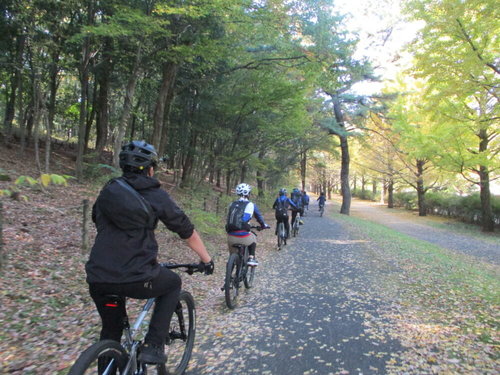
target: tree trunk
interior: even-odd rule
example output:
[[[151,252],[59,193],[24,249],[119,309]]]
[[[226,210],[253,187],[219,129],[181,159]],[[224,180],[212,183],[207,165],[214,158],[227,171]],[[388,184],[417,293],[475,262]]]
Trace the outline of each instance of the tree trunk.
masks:
[[[110,78],[113,68],[110,53],[112,49],[112,44],[109,38],[106,38],[104,47],[103,60],[100,65],[100,68],[97,74],[96,80],[99,87],[96,106],[96,146],[95,150],[99,159],[103,160],[103,152],[108,140],[109,118],[109,90]]]
[[[89,73],[88,68],[90,57],[90,43],[87,37],[83,42],[82,53],[82,58],[80,68],[80,82],[81,86],[80,95],[80,112],[79,117],[78,140],[76,163],[76,175],[79,182],[83,179],[83,161],[85,145],[86,122],[87,118],[87,103],[88,81]]]
[[[494,221],[491,203],[490,183],[489,176],[489,171],[487,166],[482,165],[479,167],[480,189],[481,211],[482,231],[487,232],[494,232]],[[481,129],[479,133],[480,142],[479,149],[480,153],[484,153],[488,148],[489,138],[488,140],[488,135],[485,129]]]
[[[307,151],[303,151],[301,154],[300,168],[301,180],[301,186],[303,191],[307,189],[305,189],[306,182],[306,178],[307,158]]]
[[[42,170],[41,166],[39,148],[39,133],[41,113],[41,93],[40,91],[38,74],[35,70],[33,81],[33,113],[34,135],[35,161],[36,166],[40,174]]]
[[[59,69],[58,65],[59,59],[59,52],[54,52],[52,56],[52,65],[50,69],[50,85],[49,83],[50,96],[48,105],[47,122],[47,129],[45,147],[45,172],[49,174],[50,166],[50,161],[51,139],[52,132],[54,121],[56,105],[56,98],[58,86],[58,77]]]
[[[247,166],[244,160],[241,164],[240,173],[240,182],[245,182],[246,178]]]
[[[340,179],[341,185],[342,203],[340,213],[348,215],[350,214],[351,197],[351,193],[349,185],[349,172],[350,160],[347,136],[342,134],[337,134],[340,140],[341,154],[341,168]],[[334,97],[334,108],[335,118],[338,125],[343,129],[345,129],[344,120],[340,103],[338,96]]]
[[[87,124],[87,102],[89,71],[89,66],[91,58],[90,43],[90,38],[86,37],[82,43],[82,52],[79,69],[79,75],[81,87],[80,108],[78,134],[78,139],[76,163],[76,176],[80,182],[83,178],[83,161],[86,143],[85,139]],[[95,13],[94,8],[94,2],[90,1],[87,5],[87,20],[86,24],[90,26],[93,22]]]
[[[388,208],[394,208],[394,182],[392,178],[390,178],[388,182],[387,188],[388,200]]]
[[[423,174],[423,170],[425,163],[425,161],[421,160],[417,160],[416,164],[417,170],[417,190],[418,206],[419,216],[426,216],[427,214],[425,200],[425,192],[426,192],[424,184]]]
[[[134,66],[133,70],[127,84],[124,101],[123,109],[122,114],[120,120],[118,124],[118,129],[114,144],[113,157],[113,164],[115,168],[119,168],[119,155],[121,148],[122,143],[128,123],[129,122],[133,99],[137,83],[141,70],[140,64],[141,60],[141,56],[142,48],[139,44],[137,51],[135,59]]]
[[[263,199],[264,195],[264,175],[261,167],[258,167],[256,173],[257,184],[258,192],[258,197]],[[266,152],[261,150],[258,155],[259,161],[261,161],[264,159]],[[259,166],[263,164],[259,163]]]
[[[159,147],[158,151],[160,155],[165,155],[167,152],[169,129],[170,119],[169,121],[170,114],[171,104],[174,98],[175,91],[174,90],[175,83],[175,79],[178,70],[178,66],[175,67],[175,73],[172,78],[166,99],[164,113],[164,124],[161,133],[161,138]]]
[[[4,119],[4,142],[7,144],[11,137],[12,131],[12,123],[15,116],[16,94],[17,89],[21,86],[23,69],[23,61],[24,49],[26,42],[26,37],[23,32],[23,34],[19,36],[16,47],[17,51],[14,69],[14,72],[11,77],[11,88],[6,105]]]
[[[172,62],[168,62],[163,64],[162,82],[161,85],[156,104],[153,117],[153,133],[151,142],[158,151],[160,146],[165,116],[165,108],[168,106],[167,99],[173,97],[173,95],[169,96],[169,91],[171,91],[173,87],[173,82],[175,79],[177,72],[178,65]]]
[[[192,130],[189,144],[187,153],[182,167],[182,171],[181,186],[183,187],[188,186],[191,180],[194,162],[194,154],[197,146],[197,142],[198,136],[196,132]]]

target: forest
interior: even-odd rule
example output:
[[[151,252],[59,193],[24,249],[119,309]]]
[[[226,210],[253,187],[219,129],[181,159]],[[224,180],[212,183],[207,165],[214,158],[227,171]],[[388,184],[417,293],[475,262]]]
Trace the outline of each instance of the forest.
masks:
[[[368,37],[348,28],[349,9],[342,8],[333,0],[108,0],[2,0],[0,7],[0,90],[1,142],[20,144],[20,158],[28,148],[33,149],[40,175],[52,172],[51,151],[61,149],[74,153],[74,176],[82,182],[98,170],[116,171],[121,145],[128,140],[143,139],[155,146],[166,162],[178,186],[188,188],[205,184],[230,192],[237,182],[245,181],[255,186],[259,195],[274,194],[282,185],[342,195],[341,213],[349,214],[351,196],[387,201],[388,207],[399,205],[418,210],[419,214],[438,213],[480,223],[483,231],[492,232],[500,223],[500,198],[494,195],[500,173],[499,110],[500,58],[500,9],[494,0],[448,0],[366,1],[366,11],[389,15],[395,5],[401,5],[400,22],[418,22],[421,26],[414,40],[396,54],[400,68],[391,79],[379,75],[377,63],[359,53],[358,46]],[[369,40],[372,52],[385,53],[387,39],[398,38],[394,24],[381,21],[379,29]],[[357,86],[377,81],[382,89],[374,93],[361,94]]]

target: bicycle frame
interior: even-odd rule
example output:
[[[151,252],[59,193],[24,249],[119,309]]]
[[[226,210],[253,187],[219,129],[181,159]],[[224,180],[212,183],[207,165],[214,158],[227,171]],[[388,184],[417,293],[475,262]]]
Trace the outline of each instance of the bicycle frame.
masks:
[[[145,319],[154,305],[156,298],[149,298],[145,303],[140,313],[131,327],[128,320],[128,313],[124,318],[124,338],[122,341],[122,345],[129,354],[129,358],[123,373],[126,374],[142,374],[137,372],[138,368],[137,354],[139,346],[141,345],[141,341],[137,340],[137,336]],[[193,274],[197,265],[193,264],[180,264],[162,263],[161,266],[171,269],[185,267],[188,274]],[[103,375],[108,375],[113,368],[114,360],[111,360],[104,372]],[[184,331],[185,327],[182,328]]]

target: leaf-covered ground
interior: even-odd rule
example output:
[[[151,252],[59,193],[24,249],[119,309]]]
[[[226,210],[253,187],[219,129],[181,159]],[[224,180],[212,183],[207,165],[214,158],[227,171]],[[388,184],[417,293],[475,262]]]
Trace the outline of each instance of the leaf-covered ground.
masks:
[[[443,249],[398,234],[383,227],[353,218],[335,216],[334,220],[369,256],[344,258],[346,270],[358,270],[374,281],[367,292],[348,289],[360,279],[355,272],[340,273],[321,289],[326,294],[346,290],[345,301],[323,300],[321,306],[307,305],[311,291],[306,290],[295,303],[305,312],[329,306],[348,317],[364,317],[360,322],[364,336],[354,329],[324,351],[340,356],[339,362],[324,360],[323,355],[308,354],[309,335],[289,344],[294,351],[293,358],[281,358],[283,363],[293,363],[305,355],[311,364],[309,372],[294,372],[294,367],[288,374],[353,374],[361,371],[348,371],[343,355],[349,356],[341,347],[367,336],[374,342],[387,341],[394,343],[395,354],[373,349],[355,354],[374,359],[362,374],[495,374],[500,372],[498,357],[499,266],[471,256]],[[98,337],[99,320],[85,283],[84,265],[87,255],[81,253],[81,200],[95,198],[100,185],[80,185],[72,181],[69,186],[49,187],[45,193],[33,188],[23,188],[21,192],[28,198],[20,201],[3,198],[3,235],[7,266],[0,277],[0,374],[64,374],[80,352]],[[230,312],[225,308],[221,291],[226,257],[225,239],[221,232],[207,230],[202,234],[216,262],[216,272],[212,277],[183,275],[184,287],[192,292],[197,302],[199,334],[190,373],[205,373],[226,366],[227,374],[240,374],[238,363],[234,362],[235,349],[226,347],[232,336],[238,335],[248,342],[247,331],[262,331],[274,338],[275,343],[284,345],[289,338],[284,336],[288,329],[287,316],[267,317],[261,326],[257,318],[251,326],[245,321],[246,317],[258,316],[258,304]],[[195,261],[196,257],[177,238],[162,229],[158,235],[163,260]],[[286,256],[275,251],[273,231],[260,232],[258,253],[264,270],[272,264],[279,264]],[[10,153],[0,152],[0,167],[14,178],[21,174],[36,176],[35,169],[9,157]],[[258,285],[245,297],[247,302],[259,297],[259,288],[280,288],[280,272],[276,265],[269,273],[269,280],[260,275]],[[273,351],[262,349],[251,354],[253,361],[273,358]],[[73,174],[65,166],[69,161],[57,157],[55,173]],[[305,318],[294,323],[297,328],[303,326],[305,335],[316,328]],[[294,243],[308,256],[314,256],[313,250],[298,239]],[[367,294],[377,301],[375,310],[367,307]],[[220,349],[214,357],[202,349],[207,346]],[[326,244],[344,246],[338,236]],[[128,305],[131,316],[138,307],[138,303]],[[326,340],[338,337],[321,331]],[[12,183],[2,181],[0,188],[8,187]],[[326,325],[335,324],[334,320],[321,320]],[[273,374],[270,369],[259,372]],[[241,320],[233,319],[240,314]]]

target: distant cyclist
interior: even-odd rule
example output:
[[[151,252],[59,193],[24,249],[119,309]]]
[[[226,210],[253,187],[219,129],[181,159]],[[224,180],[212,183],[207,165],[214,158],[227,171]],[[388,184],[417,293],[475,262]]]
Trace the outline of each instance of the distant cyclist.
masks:
[[[249,255],[248,266],[258,266],[258,262],[255,256],[256,244],[256,236],[251,232],[249,222],[254,216],[263,229],[271,228],[266,223],[256,204],[250,201],[249,198],[251,190],[251,186],[245,183],[240,183],[235,189],[239,199],[233,202],[230,206],[228,212],[226,228],[229,251],[234,244],[241,244],[249,247]]]
[[[324,207],[326,201],[326,197],[324,192],[321,192],[319,197],[317,199],[319,207],[319,210]]]
[[[120,342],[124,325],[123,319],[126,313],[125,297],[140,299],[156,298],[155,306],[139,357],[142,362],[158,364],[166,361],[164,347],[172,315],[177,305],[181,286],[181,278],[174,272],[160,266],[157,259],[158,247],[154,232],[159,220],[170,230],[178,234],[200,258],[200,270],[204,270],[207,275],[213,273],[214,264],[194,226],[184,212],[179,208],[166,191],[160,189],[160,182],[153,176],[158,160],[156,151],[153,146],[143,141],[133,141],[123,147],[119,155],[120,163],[123,173],[122,177],[110,180],[102,189],[92,209],[92,217],[97,229],[97,235],[88,260],[85,267],[90,294],[95,303],[102,321],[101,340],[108,339]],[[115,304],[108,303],[110,294],[119,296],[119,303]]]
[[[286,233],[286,237],[289,238],[290,226],[288,214],[288,210],[290,207],[298,208],[295,204],[291,199],[287,197],[287,189],[283,188],[279,190],[279,195],[275,201],[272,207],[275,211],[275,217],[277,221],[276,230],[277,235],[277,230],[279,223],[283,222],[285,227]]]
[[[292,191],[291,196],[291,200],[294,204],[295,207],[292,207],[292,213],[291,226],[293,227],[297,214],[300,213],[301,216],[303,216],[303,212],[302,195],[299,189],[295,187]],[[304,222],[300,222],[301,225]]]
[[[302,193],[302,203],[305,210],[308,210],[309,202],[310,202],[310,198],[306,191],[304,190]]]

